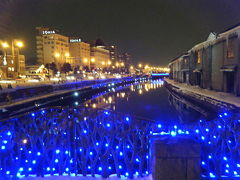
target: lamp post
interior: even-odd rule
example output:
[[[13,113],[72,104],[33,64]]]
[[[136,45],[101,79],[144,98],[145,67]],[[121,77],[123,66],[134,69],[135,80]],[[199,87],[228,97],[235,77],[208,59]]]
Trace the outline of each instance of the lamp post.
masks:
[[[23,47],[24,45],[22,41],[18,40],[14,40],[16,39],[12,40],[12,58],[13,62],[15,61],[16,65],[16,72],[18,73],[20,72],[19,53],[19,49]],[[16,59],[16,62],[15,60]]]

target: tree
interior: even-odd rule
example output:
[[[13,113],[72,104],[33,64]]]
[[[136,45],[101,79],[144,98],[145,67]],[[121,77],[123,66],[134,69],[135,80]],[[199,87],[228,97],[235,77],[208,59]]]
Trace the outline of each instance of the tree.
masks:
[[[50,65],[48,62],[45,66],[47,70],[48,68],[48,71],[51,70],[53,71],[53,74],[56,74],[58,70],[56,65],[53,61]]]
[[[72,68],[70,64],[68,63],[64,63],[62,67],[61,68],[61,72],[66,73],[67,73],[73,70],[72,69]]]

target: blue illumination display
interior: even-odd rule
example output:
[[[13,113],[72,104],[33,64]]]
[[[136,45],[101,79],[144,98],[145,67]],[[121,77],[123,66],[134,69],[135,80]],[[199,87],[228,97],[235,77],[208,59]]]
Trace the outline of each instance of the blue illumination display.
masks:
[[[238,118],[233,119],[231,112],[225,112],[219,115],[214,121],[198,120],[190,125],[184,125],[180,123],[169,124],[164,122],[145,121],[140,118],[124,114],[119,114],[113,111],[108,111],[101,109],[92,109],[78,106],[73,109],[69,108],[45,108],[47,109],[31,112],[18,118],[8,120],[20,128],[15,129],[12,124],[1,126],[0,137],[1,148],[0,163],[3,167],[0,171],[0,175],[7,178],[12,177],[27,177],[31,175],[41,176],[43,177],[52,175],[61,176],[82,176],[83,172],[87,175],[97,174],[102,176],[104,172],[108,177],[114,174],[131,178],[136,176],[141,177],[145,177],[152,173],[149,168],[149,161],[151,161],[150,145],[152,137],[159,136],[164,136],[175,139],[180,136],[193,138],[201,144],[202,151],[200,164],[202,171],[202,177],[210,178],[227,177],[239,177],[240,173],[240,165],[239,144],[238,145],[240,123]],[[103,156],[109,159],[105,162],[100,162]],[[9,159],[9,163],[3,163],[4,159]],[[132,157],[132,161],[127,160],[129,155]],[[26,122],[22,125],[20,122]],[[22,140],[27,139],[27,142]]]

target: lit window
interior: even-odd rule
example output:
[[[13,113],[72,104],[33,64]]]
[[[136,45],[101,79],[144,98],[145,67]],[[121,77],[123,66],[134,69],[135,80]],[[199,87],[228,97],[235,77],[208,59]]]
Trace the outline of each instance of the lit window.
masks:
[[[197,56],[197,63],[201,63],[201,55],[200,51],[198,51]]]
[[[233,46],[234,44],[233,43],[233,39],[231,39],[228,41],[227,48],[227,58],[233,58],[234,56],[234,50]]]

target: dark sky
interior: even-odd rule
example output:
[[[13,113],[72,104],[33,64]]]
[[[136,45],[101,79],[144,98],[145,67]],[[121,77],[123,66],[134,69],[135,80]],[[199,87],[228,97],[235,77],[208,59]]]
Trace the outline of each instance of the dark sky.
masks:
[[[189,49],[195,44],[205,40],[211,31],[220,32],[240,22],[240,0],[0,0],[0,38],[20,37],[25,41],[26,45],[24,52],[29,62],[34,60],[35,53],[34,49],[35,39],[35,26],[43,25],[57,28],[67,35],[78,35],[87,41],[92,41],[99,37],[103,39],[106,44],[111,43],[118,45],[122,51],[129,52],[132,56],[134,62],[141,62],[156,65],[166,65],[172,58]]]

